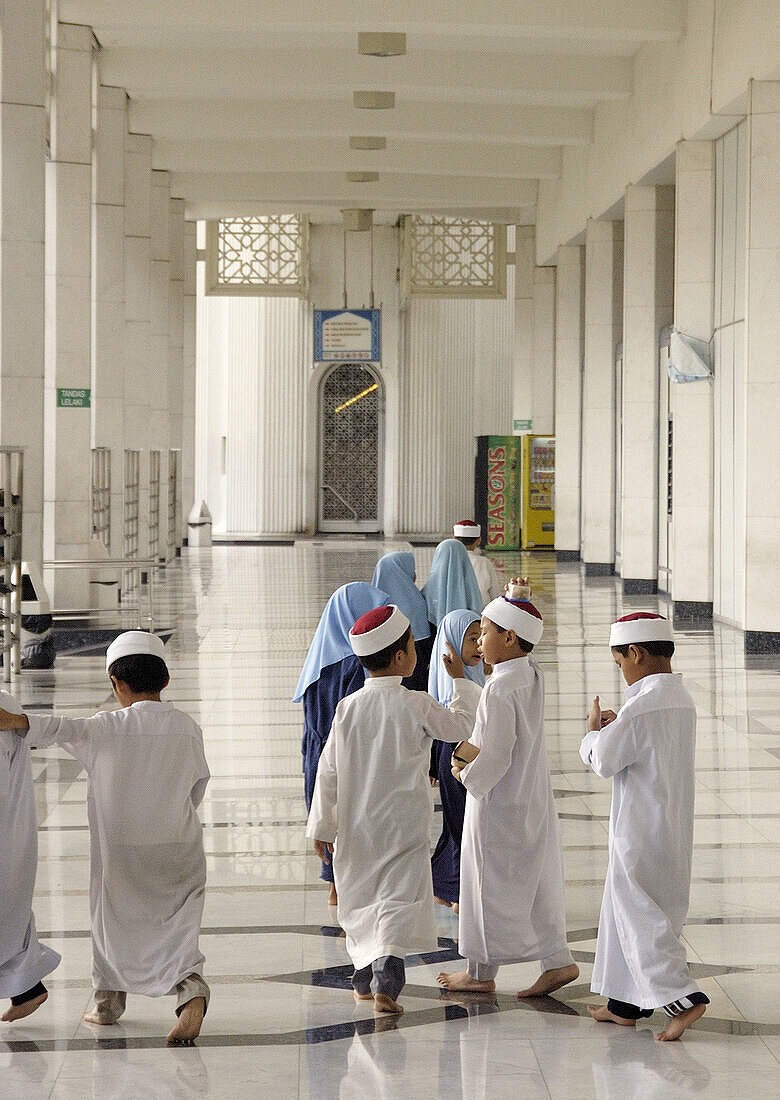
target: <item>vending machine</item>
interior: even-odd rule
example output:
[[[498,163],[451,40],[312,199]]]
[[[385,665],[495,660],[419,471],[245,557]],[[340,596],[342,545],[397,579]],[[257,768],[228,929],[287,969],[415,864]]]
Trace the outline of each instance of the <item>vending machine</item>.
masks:
[[[518,550],[520,546],[520,510],[521,436],[481,436],[476,438],[475,477],[475,520],[481,525],[483,546],[488,551]]]
[[[554,488],[555,466],[555,437],[526,435],[521,437],[523,446],[521,512],[522,549],[529,549],[554,546]]]

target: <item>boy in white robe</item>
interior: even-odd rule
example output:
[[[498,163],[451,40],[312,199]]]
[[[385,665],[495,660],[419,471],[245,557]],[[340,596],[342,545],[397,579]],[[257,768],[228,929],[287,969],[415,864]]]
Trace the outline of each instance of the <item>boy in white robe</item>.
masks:
[[[613,778],[608,870],[599,923],[598,937],[591,989],[608,998],[607,1006],[588,1006],[592,1018],[631,1027],[660,1007],[672,1018],[668,1028],[655,1037],[663,1041],[677,1040],[688,1026],[704,1013],[708,999],[692,980],[680,938],[689,903],[694,815],[695,704],[678,675],[672,674],[673,634],[670,622],[656,614],[634,613],[614,622],[610,635],[611,652],[625,679],[627,701],[618,713],[601,710],[598,696],[588,717],[588,731],[579,750],[582,758],[600,778]]]
[[[350,631],[350,643],[369,674],[363,687],[340,701],[319,765],[306,832],[321,859],[332,859],[338,898],[338,920],[346,935],[346,947],[355,968],[353,981],[355,1000],[373,1000],[375,1012],[402,1013],[397,999],[405,982],[404,955],[437,950],[430,856],[432,808],[428,775],[432,738],[455,743],[468,738],[474,717],[466,702],[459,714],[442,707],[426,692],[410,691],[400,683],[415,670],[416,652],[408,618],[393,604],[363,614]]]
[[[499,966],[533,960],[541,963],[542,975],[532,986],[517,993],[518,997],[544,996],[575,980],[580,973],[567,946],[562,852],[543,730],[544,690],[542,672],[530,653],[543,634],[541,613],[529,602],[500,597],[486,606],[481,621],[480,650],[484,661],[494,669],[482,693],[471,741],[481,751],[471,763],[452,772],[466,786],[467,794],[461,855],[459,952],[467,961],[466,971],[438,974],[438,982],[453,991],[493,992]],[[453,676],[461,675],[459,662],[451,656],[446,663]]]
[[[483,600],[483,605],[487,605],[492,600],[504,595],[504,586],[500,580],[494,565],[488,558],[483,556],[480,549],[481,525],[470,519],[458,521],[453,528],[453,536],[465,546],[470,555],[470,559]]]
[[[205,892],[206,868],[201,825],[196,813],[210,777],[203,750],[202,735],[194,720],[159,698],[169,679],[162,640],[144,631],[130,631],[119,636],[107,649],[106,666],[120,709],[84,719],[32,716],[19,719],[0,709],[0,729],[13,729],[23,724],[29,743],[40,748],[60,744],[83,765],[88,775],[87,806],[90,829],[90,899],[95,1007],[83,1017],[89,1024],[114,1025],[125,1011],[127,992],[151,996],[176,995],[178,1021],[167,1037],[170,1044],[191,1042],[199,1033],[210,992],[201,974],[204,960],[198,942]]]
[[[0,998],[11,998],[11,1005],[0,1018],[4,1022],[12,1022],[27,1017],[45,1002],[48,994],[41,980],[58,966],[61,956],[38,941],[32,908],[32,903],[37,867],[38,835],[29,746],[18,736],[9,732],[0,732]],[[0,705],[9,714],[22,716],[22,709],[12,696],[3,691],[0,695]]]

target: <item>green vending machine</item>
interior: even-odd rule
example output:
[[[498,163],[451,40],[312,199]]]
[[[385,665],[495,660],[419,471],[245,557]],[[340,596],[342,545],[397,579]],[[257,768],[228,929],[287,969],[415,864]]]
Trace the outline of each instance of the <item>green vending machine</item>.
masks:
[[[476,440],[475,475],[475,520],[482,526],[482,541],[484,549],[491,551],[520,550],[520,517],[522,436],[478,436]]]

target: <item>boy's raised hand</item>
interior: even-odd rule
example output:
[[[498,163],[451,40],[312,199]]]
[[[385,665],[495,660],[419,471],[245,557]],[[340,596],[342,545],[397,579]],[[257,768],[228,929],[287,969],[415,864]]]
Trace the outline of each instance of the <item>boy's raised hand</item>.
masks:
[[[453,648],[449,643],[446,643],[447,652],[443,655],[442,659],[445,669],[453,680],[465,678],[465,668],[461,656]]]
[[[0,729],[14,731],[21,735],[29,730],[29,723],[26,715],[22,715],[13,713],[0,708]]]
[[[613,710],[606,710],[602,711],[600,707],[600,698],[596,696],[592,707],[588,715],[587,726],[589,732],[598,731],[615,720],[617,716]]]

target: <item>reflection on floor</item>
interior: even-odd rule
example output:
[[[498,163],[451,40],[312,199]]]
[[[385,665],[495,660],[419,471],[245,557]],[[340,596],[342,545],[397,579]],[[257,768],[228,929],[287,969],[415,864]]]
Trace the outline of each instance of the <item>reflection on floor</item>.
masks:
[[[547,627],[538,655],[546,674],[548,747],[565,848],[569,937],[582,973],[581,982],[537,1003],[517,1003],[512,994],[536,974],[532,965],[503,968],[495,998],[443,998],[434,980],[441,963],[456,959],[457,918],[440,909],[440,952],[409,960],[404,1017],[375,1023],[369,1007],[353,1003],[343,939],[326,905],[315,858],[306,848],[300,760],[301,709],[289,702],[308,642],[327,595],[343,581],[368,578],[387,544],[335,541],[291,547],[224,547],[187,553],[166,572],[163,618],[176,628],[167,648],[173,677],[167,697],[202,723],[213,777],[203,812],[209,877],[203,941],[213,999],[197,1048],[165,1049],[173,1002],[132,997],[121,1024],[96,1034],[80,1021],[90,996],[85,783],[78,765],[58,750],[37,754],[34,766],[41,828],[36,919],[64,960],[49,982],[51,999],[33,1018],[0,1031],[0,1095],[5,1098],[254,1096],[311,1097],[581,1098],[666,1097],[706,1090],[707,1097],[776,1097],[780,1075],[780,1013],[777,1006],[780,893],[780,703],[777,665],[769,658],[745,660],[739,633],[723,626],[679,633],[676,663],[700,709],[693,888],[685,939],[693,969],[712,1002],[709,1012],[677,1045],[653,1043],[664,1019],[645,1021],[635,1032],[596,1024],[584,1015],[606,859],[610,786],[584,770],[577,752],[587,705],[598,691],[605,706],[620,702],[622,688],[606,645],[609,622],[626,608],[663,608],[654,597],[621,602],[614,578],[583,579],[580,565],[556,563],[552,554],[496,555],[499,570],[530,572]],[[20,698],[31,708],[90,714],[109,694],[100,658],[61,658],[54,673],[25,673]],[[419,578],[426,577],[433,550],[417,550]]]

